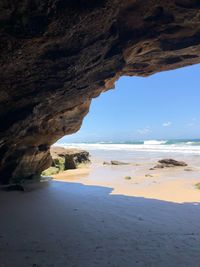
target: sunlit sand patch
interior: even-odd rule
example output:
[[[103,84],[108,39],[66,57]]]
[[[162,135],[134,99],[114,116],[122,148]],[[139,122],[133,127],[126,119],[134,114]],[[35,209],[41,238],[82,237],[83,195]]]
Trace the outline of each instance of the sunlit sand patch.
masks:
[[[198,191],[195,187],[195,185],[199,180],[190,179],[192,180],[189,182],[183,179],[183,180],[176,179],[173,181],[166,181],[159,182],[153,181],[147,185],[140,185],[138,182],[135,187],[122,187],[124,188],[115,187],[113,191],[112,190],[112,194],[121,194],[129,196],[133,196],[149,198],[156,199],[173,202],[179,203],[192,202],[196,202],[200,203],[200,191]]]
[[[90,167],[73,170],[69,170],[54,176],[54,179],[60,181],[81,183],[85,185],[91,185],[108,187],[113,188],[112,192],[109,194],[116,195],[134,196],[148,198],[180,203],[188,202],[193,203],[200,203],[200,191],[195,186],[200,180],[198,173],[198,171],[188,172],[180,168],[173,168],[150,171],[146,163],[143,167],[141,163],[139,168],[135,168],[132,166],[103,166],[99,164],[94,164]],[[131,177],[128,179],[125,177]]]
[[[80,168],[78,169],[68,170],[60,173],[56,175],[53,176],[53,179],[56,180],[61,181],[65,181],[76,180],[89,175],[90,168]]]

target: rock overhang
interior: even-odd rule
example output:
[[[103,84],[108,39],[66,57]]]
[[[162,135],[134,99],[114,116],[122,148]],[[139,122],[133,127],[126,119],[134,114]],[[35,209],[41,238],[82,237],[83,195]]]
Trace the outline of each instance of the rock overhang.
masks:
[[[121,75],[140,76],[147,76],[157,72],[173,69],[200,62],[200,6],[198,0],[148,0],[144,1],[132,0],[121,1],[117,0],[76,0],[72,1],[56,0],[31,1],[23,0],[18,3],[12,0],[0,3],[0,28],[1,44],[0,67],[1,72],[0,79],[1,83],[0,96],[0,181],[6,183],[11,179],[28,178],[38,175],[52,163],[48,147],[64,135],[74,133],[80,128],[82,120],[89,110],[91,99],[98,96],[102,92],[114,87],[115,82]]]

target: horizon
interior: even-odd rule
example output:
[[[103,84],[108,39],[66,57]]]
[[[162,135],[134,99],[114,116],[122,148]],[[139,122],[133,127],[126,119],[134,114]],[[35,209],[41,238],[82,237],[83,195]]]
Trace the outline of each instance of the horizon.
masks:
[[[199,82],[200,64],[189,66],[175,70],[162,72],[146,77],[133,77],[123,76],[115,83],[115,88],[103,93],[97,98],[92,101],[89,113],[83,121],[81,128],[77,133],[63,137],[56,143],[80,143],[111,142],[115,143],[120,142],[133,142],[151,140],[187,140],[200,139],[200,114],[198,110],[198,102],[200,95],[198,86]]]
[[[55,144],[71,144],[75,143],[80,144],[102,144],[100,143],[105,144],[132,144],[141,142],[152,141],[175,142],[189,142],[191,141],[200,143],[200,138],[183,138],[179,139],[178,138],[174,139],[144,139],[126,140],[121,140],[111,141],[113,140],[105,141],[107,140],[103,141],[84,141],[66,142],[62,142],[61,143],[62,139],[58,140]]]

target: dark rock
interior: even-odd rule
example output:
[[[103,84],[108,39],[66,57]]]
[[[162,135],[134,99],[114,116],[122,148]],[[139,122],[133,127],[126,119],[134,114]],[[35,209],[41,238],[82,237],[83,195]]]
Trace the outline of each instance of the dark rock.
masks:
[[[195,171],[191,168],[185,168],[184,171]]]
[[[150,174],[149,174],[145,174],[145,177],[149,177],[150,178],[154,176]]]
[[[118,161],[111,161],[111,165],[129,165],[129,163]]]
[[[169,166],[167,165],[172,166],[187,166],[187,164],[185,162],[181,161],[177,161],[173,159],[165,159],[157,161],[162,164],[164,165],[162,166]]]
[[[116,160],[112,161],[109,161],[111,162],[105,161],[104,160],[103,165],[129,165],[129,163],[118,161],[114,161]]]
[[[155,168],[150,168],[153,170],[161,168],[176,167],[183,167],[188,165],[185,162],[181,161],[177,161],[173,159],[165,159],[157,161],[160,163],[155,166],[153,167]]]
[[[155,165],[153,169],[155,170],[156,169],[161,168],[159,169],[166,167],[164,164],[158,164],[156,165]]]
[[[39,179],[31,180],[21,180],[11,184],[5,185],[0,186],[0,190],[7,191],[21,191],[25,192],[30,191],[41,188],[48,185],[48,182],[52,180],[52,178],[50,177],[39,177]]]
[[[132,178],[131,176],[125,176],[124,179],[129,180],[133,179]]]
[[[147,76],[157,72],[182,67],[200,62],[200,34],[199,1],[179,0],[162,1],[146,0],[145,4],[141,1],[101,0],[83,0],[79,1],[49,0],[24,0],[20,1],[0,1],[0,74],[0,183],[6,183],[14,179],[31,179],[50,166],[52,161],[50,153],[50,146],[63,136],[78,131],[84,117],[88,112],[91,100],[102,92],[114,87],[115,82],[121,75],[138,76]]]

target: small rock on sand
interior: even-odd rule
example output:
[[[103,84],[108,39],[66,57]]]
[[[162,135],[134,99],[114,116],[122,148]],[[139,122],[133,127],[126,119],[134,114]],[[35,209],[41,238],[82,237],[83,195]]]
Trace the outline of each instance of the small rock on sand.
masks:
[[[106,161],[105,162],[104,160],[103,165],[111,165],[111,163]]]
[[[118,161],[111,161],[111,165],[129,165],[129,163]]]
[[[184,171],[193,171],[193,169],[191,168],[185,168]]]
[[[104,160],[103,165],[129,165],[129,163],[118,161],[114,161],[116,160],[112,161],[109,161],[111,162],[105,161]]]
[[[125,176],[124,178],[127,180],[131,180],[133,178],[130,176]]]
[[[145,177],[153,177],[153,175],[149,174],[145,174]]]

